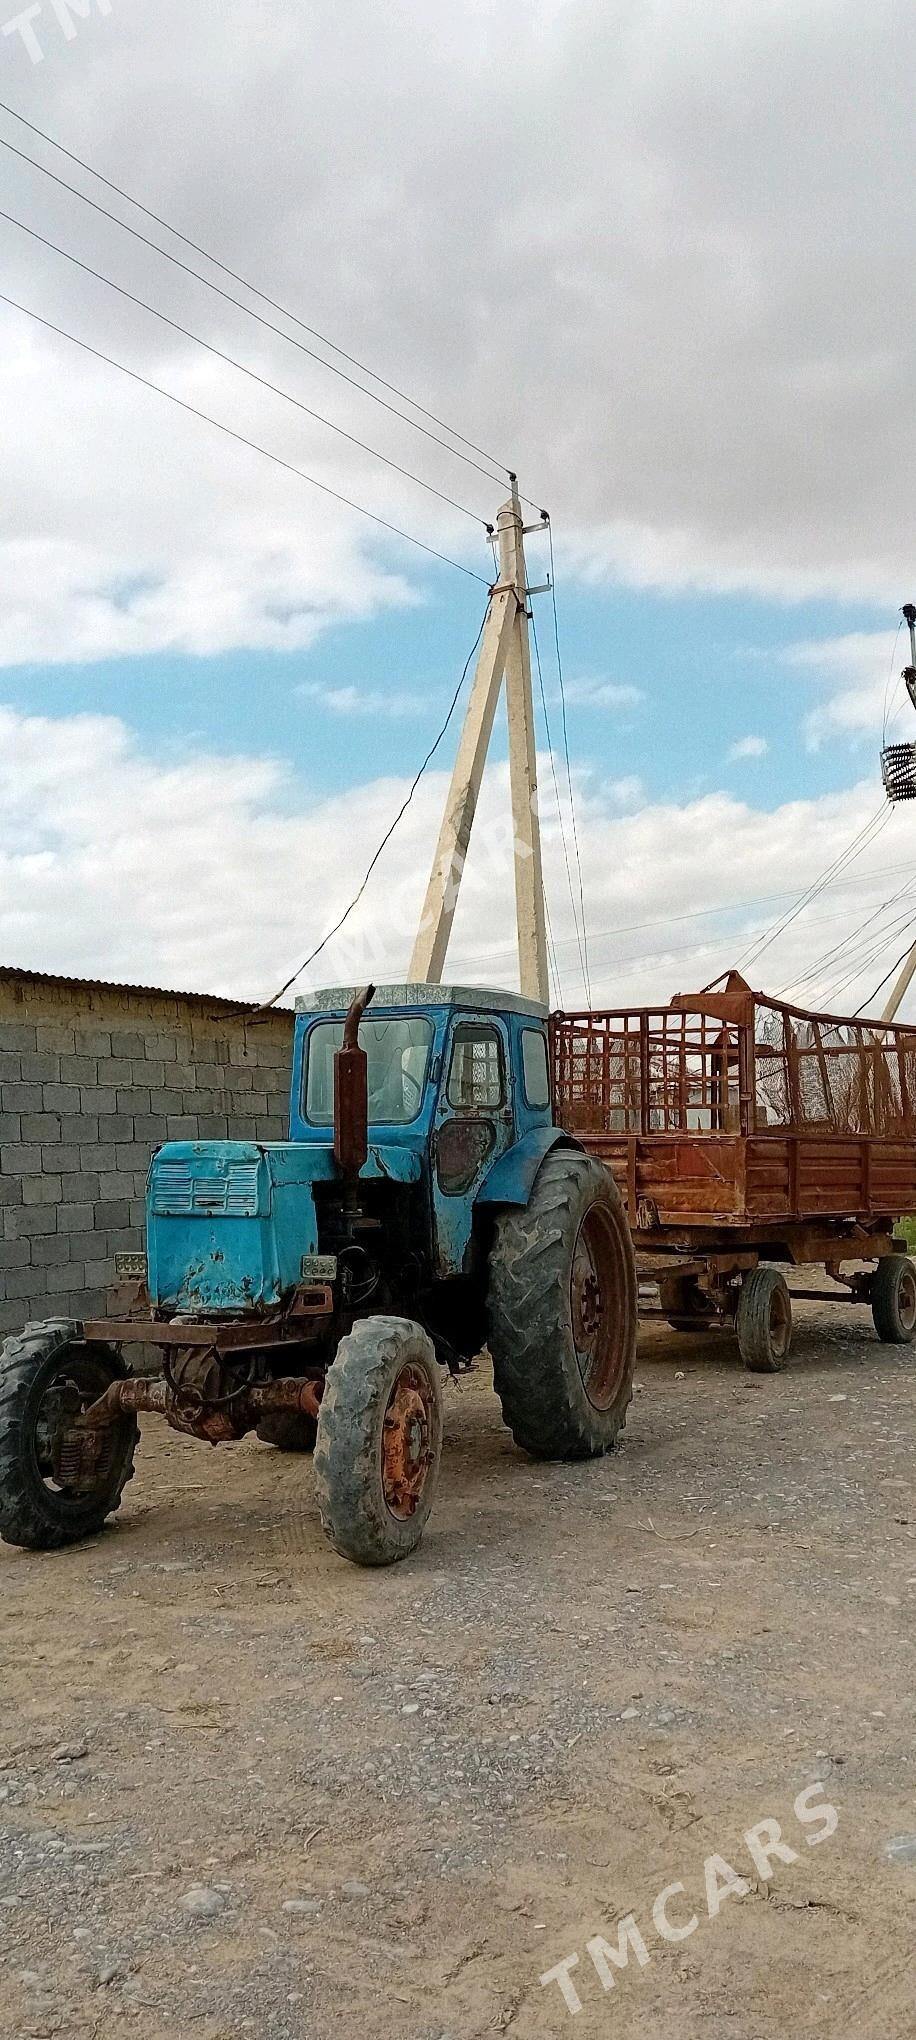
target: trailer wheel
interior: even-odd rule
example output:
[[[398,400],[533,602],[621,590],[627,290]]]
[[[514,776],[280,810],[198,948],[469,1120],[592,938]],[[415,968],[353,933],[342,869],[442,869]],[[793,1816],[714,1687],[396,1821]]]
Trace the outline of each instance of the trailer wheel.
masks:
[[[134,1416],[118,1416],[101,1432],[82,1434],[73,1421],[115,1381],[129,1375],[117,1347],[106,1343],[84,1344],[79,1323],[61,1320],[28,1326],[23,1334],[7,1339],[0,1354],[0,1536],[8,1544],[38,1550],[58,1549],[101,1530],[106,1518],[119,1507],[123,1489],[132,1476],[138,1429]]]
[[[878,1338],[884,1343],[907,1344],[912,1342],[916,1333],[916,1269],[908,1256],[890,1255],[880,1259],[871,1282],[870,1297],[873,1319]]]
[[[265,1417],[257,1426],[256,1435],[261,1442],[287,1453],[309,1453],[314,1450],[317,1431],[317,1420],[307,1415],[281,1412]]]
[[[442,1433],[442,1396],[439,1367],[431,1339],[415,1323],[400,1318],[377,1316],[358,1321],[342,1341],[328,1373],[318,1419],[314,1463],[316,1494],[323,1529],[336,1550],[357,1565],[384,1566],[406,1558],[419,1544],[431,1509],[440,1460]]]
[[[736,1324],[739,1349],[745,1365],[750,1371],[771,1373],[781,1370],[787,1363],[792,1337],[792,1314],[790,1293],[783,1275],[774,1268],[758,1267],[745,1276],[740,1292]]]
[[[488,1309],[490,1350],[503,1417],[517,1444],[536,1458],[575,1459],[602,1455],[613,1446],[624,1424],[631,1397],[637,1338],[637,1287],[634,1251],[620,1196],[609,1170],[578,1151],[554,1150],[540,1166],[527,1207],[500,1215],[490,1259]]]

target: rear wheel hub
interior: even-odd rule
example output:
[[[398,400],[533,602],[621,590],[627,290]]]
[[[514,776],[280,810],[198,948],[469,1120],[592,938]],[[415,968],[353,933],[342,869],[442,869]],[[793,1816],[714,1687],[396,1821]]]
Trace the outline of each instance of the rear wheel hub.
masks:
[[[617,1239],[602,1208],[595,1204],[585,1213],[576,1242],[570,1277],[571,1326],[579,1369],[589,1402],[598,1410],[607,1410],[616,1398],[626,1371],[628,1354],[626,1327],[619,1309],[619,1297],[626,1294],[625,1271],[618,1266],[619,1250]]]

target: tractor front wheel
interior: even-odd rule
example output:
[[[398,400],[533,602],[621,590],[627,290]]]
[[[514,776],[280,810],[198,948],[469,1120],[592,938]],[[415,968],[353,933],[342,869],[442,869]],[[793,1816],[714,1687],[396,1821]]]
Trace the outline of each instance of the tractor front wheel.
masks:
[[[138,1430],[134,1416],[116,1417],[101,1430],[82,1430],[79,1420],[83,1412],[128,1372],[116,1346],[84,1342],[80,1324],[62,1320],[28,1326],[23,1334],[7,1339],[0,1354],[0,1537],[10,1545],[41,1550],[58,1549],[101,1530],[106,1518],[118,1508],[125,1485],[131,1477]]]
[[[314,1460],[315,1487],[322,1527],[337,1552],[358,1565],[384,1566],[406,1558],[418,1545],[430,1512],[438,1473],[442,1438],[442,1395],[439,1366],[431,1339],[413,1321],[378,1315],[358,1321],[340,1344],[327,1376],[319,1413]]]
[[[517,1444],[536,1458],[572,1459],[603,1455],[613,1446],[624,1424],[632,1392],[637,1332],[637,1285],[634,1253],[623,1205],[609,1170],[579,1151],[554,1150],[540,1166],[527,1208],[506,1212],[497,1222],[489,1275],[489,1345],[504,1419]]]

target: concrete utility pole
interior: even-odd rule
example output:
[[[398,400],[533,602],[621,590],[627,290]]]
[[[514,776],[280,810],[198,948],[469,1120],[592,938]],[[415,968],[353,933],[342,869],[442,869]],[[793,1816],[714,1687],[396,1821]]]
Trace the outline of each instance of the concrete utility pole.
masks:
[[[881,1015],[883,1021],[889,1023],[894,1021],[911,982],[916,974],[916,944],[914,942],[905,960]],[[911,656],[910,665],[904,669],[903,676],[911,701],[916,708],[916,605],[906,604],[901,611],[909,629]]]
[[[528,625],[528,591],[524,544],[525,531],[543,526],[524,527],[516,480],[512,478],[512,498],[500,509],[497,520],[500,578],[492,590],[478,661],[410,967],[411,981],[433,983],[441,981],[503,676],[506,681],[520,985],[523,994],[547,1005],[549,1000],[544,894],[537,796],[536,749]]]

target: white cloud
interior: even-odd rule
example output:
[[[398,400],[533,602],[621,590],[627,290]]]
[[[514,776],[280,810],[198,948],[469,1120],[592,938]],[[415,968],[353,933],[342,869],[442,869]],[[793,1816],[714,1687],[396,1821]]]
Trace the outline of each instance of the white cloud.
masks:
[[[605,789],[607,797],[617,808],[633,808],[645,799],[645,786],[639,775],[631,774],[609,782]]]
[[[428,705],[419,693],[401,689],[362,688],[353,683],[334,686],[319,682],[307,682],[299,685],[296,692],[303,698],[317,701],[332,714],[345,718],[358,717],[383,717],[398,720],[423,714]]]
[[[663,587],[749,588],[784,596],[823,591],[896,602],[911,573],[909,478],[899,431],[913,404],[914,275],[899,259],[916,166],[916,129],[910,118],[916,15],[902,0],[862,9],[857,0],[765,0],[626,8],[620,0],[529,0],[524,43],[506,66],[500,14],[482,0],[434,10],[410,0],[393,11],[359,0],[309,10],[235,0],[159,0],[155,10],[118,10],[32,68],[16,39],[3,49],[11,96],[48,128],[271,293],[507,461],[556,519],[560,571]],[[419,559],[316,492],[4,308],[0,320],[5,437],[1,534],[4,661],[237,645],[303,646],[327,620],[403,599]],[[490,555],[467,521],[220,365],[4,223],[0,237],[6,291],[485,574]],[[502,487],[466,468],[6,154],[5,207],[490,519]],[[75,182],[87,181],[4,115],[4,133]]]
[[[617,709],[637,705],[644,697],[643,690],[633,684],[613,682],[594,676],[575,676],[564,681],[565,694],[568,703],[585,708]]]
[[[821,686],[821,698],[805,715],[804,728],[808,748],[816,751],[827,737],[843,737],[855,745],[868,738],[877,751],[886,724],[888,737],[908,738],[916,733],[905,725],[912,712],[900,677],[903,661],[900,633],[889,630],[875,633],[858,632],[821,640],[807,640],[789,647],[783,655],[788,664],[811,674]]]
[[[52,970],[260,997],[269,996],[345,909],[410,783],[406,777],[381,778],[315,804],[285,767],[273,758],[229,758],[200,751],[178,765],[147,755],[119,719],[99,716],[31,717],[0,708],[0,951],[7,962]],[[620,786],[602,790],[580,774],[576,794],[596,1001],[633,1003],[696,987],[736,960],[753,932],[766,928],[850,840],[875,807],[870,782],[818,800],[789,802],[768,814],[724,792],[621,812]],[[313,984],[405,974],[448,780],[440,771],[425,778],[357,912],[310,973]],[[516,984],[510,808],[506,766],[501,763],[487,777],[455,924],[450,966],[460,978]],[[798,919],[751,974],[772,990],[812,967],[813,954],[843,939],[892,887],[880,874],[892,860],[884,839],[849,872],[849,890],[833,892]],[[563,1000],[579,1003],[584,995],[558,818],[548,798],[549,762],[543,759],[545,865]]]
[[[758,760],[766,756],[769,750],[768,740],[760,735],[748,734],[734,742],[727,753],[730,761]]]

